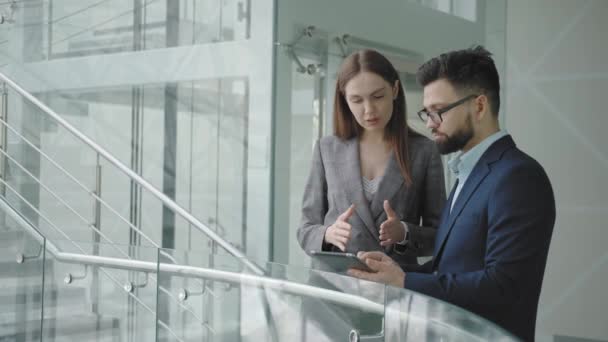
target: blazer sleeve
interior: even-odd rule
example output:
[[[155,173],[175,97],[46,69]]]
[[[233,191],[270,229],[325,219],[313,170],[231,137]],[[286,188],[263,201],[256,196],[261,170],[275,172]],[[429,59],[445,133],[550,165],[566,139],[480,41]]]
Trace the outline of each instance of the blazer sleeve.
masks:
[[[491,196],[487,205],[487,228],[485,266],[481,270],[458,273],[447,273],[437,272],[428,274],[415,272],[407,273],[404,283],[405,288],[426,294],[463,307],[474,312],[482,312],[500,307],[507,307],[521,296],[532,290],[534,281],[543,273],[555,218],[555,203],[550,182],[539,165],[531,168],[528,166],[516,167],[499,177],[492,192],[496,196]]]
[[[297,238],[300,245],[304,251],[308,253],[312,250],[327,250],[331,247],[324,243],[324,237],[327,226],[324,226],[324,218],[328,210],[327,191],[327,184],[325,174],[325,169],[320,148],[320,140],[318,140],[314,147],[310,173],[304,191],[302,203],[301,221],[297,231]]]
[[[430,151],[423,184],[422,197],[419,199],[420,203],[420,214],[422,221],[420,226],[418,221],[414,223],[406,222],[409,231],[408,236],[408,240],[404,247],[418,256],[430,256],[433,254],[435,239],[441,215],[446,199],[446,194],[443,167],[440,155],[437,149],[433,146]]]

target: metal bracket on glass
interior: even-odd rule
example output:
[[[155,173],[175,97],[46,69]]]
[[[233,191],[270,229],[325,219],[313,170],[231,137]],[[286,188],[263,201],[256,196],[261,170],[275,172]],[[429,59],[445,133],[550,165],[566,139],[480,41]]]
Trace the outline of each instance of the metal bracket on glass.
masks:
[[[16,262],[19,264],[21,264],[28,260],[35,259],[39,258],[41,256],[43,248],[41,245],[37,253],[33,255],[26,255],[22,253],[17,254],[16,258]]]
[[[301,60],[295,52],[294,47],[305,37],[312,38],[316,29],[314,26],[307,26],[301,30],[297,37],[290,43],[285,44],[279,43],[275,44],[279,46],[284,46],[287,52],[291,58],[297,65],[297,72],[302,73],[306,73],[312,75],[322,70],[322,64],[312,64],[304,65]]]
[[[64,283],[66,284],[70,284],[76,280],[80,280],[86,278],[88,274],[88,265],[85,265],[84,268],[84,273],[81,275],[73,275],[72,273],[68,273],[64,278]]]
[[[292,46],[288,46],[290,47],[287,47],[287,52],[293,60],[297,65],[298,66],[296,70],[300,73],[307,73],[311,75],[315,74],[319,68],[319,67],[314,64],[309,64],[305,66],[296,54]]]
[[[193,291],[189,291],[186,289],[181,289],[178,294],[178,298],[181,302],[185,301],[190,297],[199,296],[203,295],[206,291],[206,289],[205,282],[203,282],[202,290],[194,292]]]
[[[343,58],[346,58],[348,54],[347,51],[347,47],[348,43],[347,41],[349,37],[349,35],[348,34],[344,34],[344,35],[336,37],[335,40],[337,43],[339,47]]]
[[[368,49],[374,49],[386,54],[413,62],[413,63],[418,64],[423,60],[423,56],[413,51],[399,47],[379,42],[356,37],[348,34],[344,34],[334,39],[339,47],[343,57],[347,57],[353,50],[365,48]]]
[[[137,288],[142,288],[148,285],[148,273],[145,273],[145,281],[137,284],[132,281],[127,282],[123,287],[123,288],[126,292],[131,293]]]
[[[384,339],[384,330],[380,331],[378,334],[370,335],[360,335],[360,333],[357,329],[352,329],[349,334],[348,341],[350,342],[371,341],[383,341]]]
[[[17,2],[16,0],[12,0],[9,5],[7,10],[0,13],[0,24],[9,23],[13,23],[15,22],[14,17],[17,7]]]
[[[226,236],[226,230],[225,228],[216,218],[212,217],[208,217],[208,218],[207,222],[211,225],[215,225],[216,229],[215,232],[223,238]]]
[[[289,44],[287,45],[291,46],[295,46],[303,37],[312,38],[316,28],[315,27],[311,25],[306,27],[302,29],[297,37]]]
[[[251,5],[250,0],[248,0],[244,3],[245,2],[239,2],[237,6],[238,11],[237,12],[237,20],[240,22],[251,19],[250,18],[251,13]]]
[[[227,292],[231,291],[233,289],[234,285],[231,283],[224,283],[224,291]]]

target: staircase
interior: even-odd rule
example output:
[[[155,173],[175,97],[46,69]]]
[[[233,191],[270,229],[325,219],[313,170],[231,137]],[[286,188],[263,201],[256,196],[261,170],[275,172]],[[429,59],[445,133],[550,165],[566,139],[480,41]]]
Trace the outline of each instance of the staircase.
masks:
[[[15,101],[35,109],[12,124],[19,113],[7,113],[5,106],[0,107],[0,314],[0,341],[365,341],[423,340],[430,336],[452,341],[514,341],[512,337],[501,329],[470,313],[437,300],[408,291],[334,274],[269,262],[254,261],[113,156],[12,80],[0,72],[0,87],[10,89]],[[147,234],[150,230],[143,221],[124,216],[124,201],[113,206],[113,197],[101,192],[102,174],[106,177],[123,177],[144,196],[153,200],[193,230],[193,238],[205,242],[200,251],[161,249],[160,237]],[[95,166],[85,180],[75,176],[72,168],[57,161],[58,157],[45,153],[39,141],[39,123],[51,120],[56,125],[58,134],[79,142],[83,155],[94,156]],[[51,177],[40,174],[41,164],[52,170]],[[28,162],[33,157],[40,161],[35,168]],[[33,129],[28,120],[36,122]]]

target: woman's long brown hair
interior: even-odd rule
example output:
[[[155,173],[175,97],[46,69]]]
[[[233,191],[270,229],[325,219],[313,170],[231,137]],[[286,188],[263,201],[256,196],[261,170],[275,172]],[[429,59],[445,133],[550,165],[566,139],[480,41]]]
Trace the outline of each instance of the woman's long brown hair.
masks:
[[[355,76],[364,71],[371,72],[380,76],[392,86],[398,81],[398,93],[393,105],[393,112],[391,118],[385,127],[384,138],[393,148],[403,177],[408,187],[412,184],[408,147],[408,134],[418,134],[407,125],[405,96],[403,87],[396,70],[387,58],[375,50],[362,50],[352,54],[345,59],[338,74],[334,100],[334,134],[341,139],[346,140],[359,136],[363,133],[363,129],[356,121],[346,101],[345,92],[345,86]]]

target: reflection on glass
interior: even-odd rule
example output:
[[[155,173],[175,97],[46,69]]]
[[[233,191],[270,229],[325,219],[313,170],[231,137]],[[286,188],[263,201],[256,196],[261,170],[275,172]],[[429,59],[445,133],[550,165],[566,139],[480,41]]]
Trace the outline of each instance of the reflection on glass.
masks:
[[[333,341],[349,340],[349,336],[355,331],[361,336],[373,336],[377,337],[382,334],[383,324],[383,316],[381,312],[373,311],[370,307],[382,308],[385,293],[383,284],[369,282],[334,273],[311,270],[306,268],[272,263],[268,263],[267,268],[269,277],[309,286],[313,289],[328,290],[326,298],[314,293],[283,296],[284,302],[271,302],[271,309],[275,308],[275,313],[272,317],[276,326],[280,327],[280,332],[286,334],[284,337],[298,338],[298,340]],[[335,302],[338,294],[350,296],[357,299],[350,304]],[[361,303],[369,304],[364,308],[357,304]]]
[[[250,35],[250,1],[242,0],[176,0],[171,2],[171,6],[167,6],[167,2],[162,0],[137,0],[133,1],[111,0],[55,0],[41,6],[36,13],[30,8],[32,24],[44,35],[43,54],[52,59],[116,53],[130,51],[157,49],[173,46],[179,46],[249,39]],[[36,20],[35,14],[47,18]]]
[[[300,72],[297,64],[293,62],[291,80],[292,84],[291,97],[291,124],[289,138],[290,153],[289,170],[289,226],[289,241],[290,263],[300,265],[305,254],[299,246],[297,242],[295,227],[300,225],[302,198],[311,163],[311,154],[316,140],[320,138],[322,122],[321,111],[322,105],[320,76],[316,74],[311,75],[305,72]],[[301,57],[300,62],[304,65],[316,65],[320,62],[314,59]],[[304,55],[304,51],[300,51],[300,56]]]
[[[176,201],[225,239],[243,249],[244,245],[248,212],[246,204],[249,160],[249,150],[259,148],[249,144],[249,81],[238,77],[217,80],[201,81],[180,84],[178,91],[179,100],[177,121],[176,178]],[[176,236],[176,244],[179,248],[200,250],[200,234],[187,225],[176,229],[182,236]]]
[[[247,78],[227,78],[180,83],[172,93],[167,91],[169,84],[49,92],[36,94],[75,127],[160,190],[175,194],[175,201],[240,249],[245,249],[246,220],[248,213],[246,204],[249,157],[249,84]],[[27,101],[20,101],[21,105],[11,112],[7,128],[9,145],[5,163],[8,169],[9,198],[49,237],[63,239],[67,236],[79,241],[126,244],[165,245],[187,249],[199,249],[206,245],[206,237],[180,218],[169,218],[159,198],[132,181],[126,174]],[[10,103],[16,103],[23,97],[10,90]],[[174,108],[167,103],[177,103]]]
[[[0,339],[10,341],[39,341],[41,331],[43,312],[42,300],[43,296],[43,278],[46,254],[44,246],[45,242],[41,235],[33,236],[25,232],[4,210],[0,209],[0,278],[2,282],[0,296],[1,317],[0,332]]]
[[[338,275],[311,271],[306,269],[271,263],[259,263],[266,271],[266,277],[253,275],[242,267],[241,261],[220,251],[194,252],[187,253],[164,249],[159,251],[160,273],[158,278],[159,290],[159,319],[168,325],[167,332],[158,332],[159,340],[171,340],[168,331],[174,332],[174,338],[196,340],[240,341],[244,340],[275,341],[328,341],[347,340],[351,330],[377,332],[382,330],[382,304],[384,300],[384,286]],[[375,307],[375,313],[357,305],[362,302]],[[355,300],[354,305],[338,301],[345,297]],[[179,271],[183,264],[194,273]]]
[[[386,291],[385,314],[385,337],[387,341],[505,341],[519,341],[503,329],[488,321],[463,309],[428,296],[399,288],[387,287]]]
[[[191,340],[238,341],[240,333],[240,308],[241,288],[231,283],[214,280],[212,270],[233,272],[237,274],[241,271],[240,262],[233,257],[222,252],[212,252],[210,248],[203,252],[181,252],[165,249],[158,249],[158,259],[161,264],[174,265],[181,265],[202,268],[211,272],[209,277],[196,278],[191,276],[177,274],[161,269],[158,275],[158,302],[161,308],[158,313],[158,319],[166,324],[166,329],[158,329],[158,341],[172,341],[176,339]]]
[[[45,314],[44,339],[65,339],[87,341],[119,340],[150,341],[155,340],[156,328],[157,276],[147,272],[86,264],[55,255],[49,245],[44,278],[45,285],[44,302]],[[90,256],[89,260],[97,257],[113,260],[136,260],[153,265],[157,264],[157,250],[153,248],[133,247],[57,240],[52,243],[52,248],[62,253],[80,254]]]
[[[471,21],[475,22],[477,19],[477,0],[410,0],[408,1],[418,3],[426,7],[442,12],[449,14]]]

